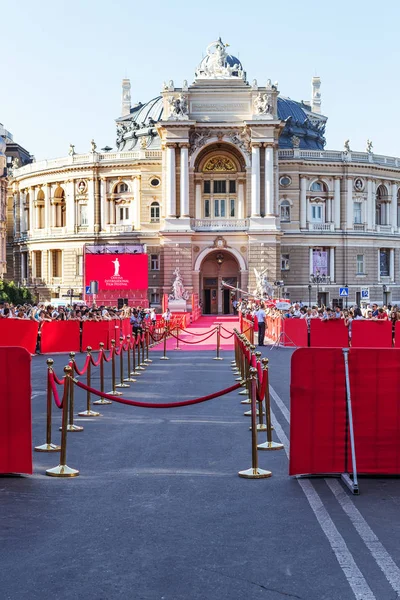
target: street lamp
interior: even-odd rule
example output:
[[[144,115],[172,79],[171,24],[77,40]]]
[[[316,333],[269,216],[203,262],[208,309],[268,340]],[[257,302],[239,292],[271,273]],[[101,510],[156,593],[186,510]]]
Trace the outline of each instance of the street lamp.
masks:
[[[320,274],[319,270],[317,270],[315,274],[310,274],[310,283],[312,283],[316,284],[317,288],[317,303],[318,307],[320,307],[319,294],[319,285],[326,282],[326,276]]]
[[[308,304],[310,308],[311,306],[311,293],[312,287],[311,283],[309,284],[308,285],[308,290],[309,300]]]
[[[386,300],[387,288],[386,284],[383,284],[383,306],[386,305]]]
[[[60,285],[58,286],[57,287],[58,298],[62,297],[60,296],[61,292],[61,287]]]

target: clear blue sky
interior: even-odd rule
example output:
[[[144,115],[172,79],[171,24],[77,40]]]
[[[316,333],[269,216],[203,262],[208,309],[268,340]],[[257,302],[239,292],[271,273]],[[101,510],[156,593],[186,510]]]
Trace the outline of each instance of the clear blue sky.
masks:
[[[322,79],[322,111],[329,117],[327,131],[327,149],[342,149],[344,140],[349,138],[352,150],[364,150],[367,137],[373,141],[375,153],[400,156],[399,100],[400,96],[399,68],[400,58],[399,29],[400,5],[398,1],[338,0],[334,2],[286,0],[282,2],[266,0],[249,2],[232,0],[228,3],[206,0],[199,2],[113,0],[20,0],[16,2],[2,2],[0,8],[1,31],[0,122],[14,134],[14,139],[40,159],[67,155],[70,141],[75,144],[77,152],[87,152],[93,137],[99,148],[108,145],[115,147],[115,120],[120,114],[121,78],[131,78],[133,102],[146,101],[159,93],[163,81],[171,79],[179,86],[184,78],[192,81],[195,69],[207,45],[220,35],[230,44],[232,53],[240,56],[250,82],[255,77],[261,86],[267,79],[278,80],[281,94],[297,100],[310,99],[311,77],[317,73]]]

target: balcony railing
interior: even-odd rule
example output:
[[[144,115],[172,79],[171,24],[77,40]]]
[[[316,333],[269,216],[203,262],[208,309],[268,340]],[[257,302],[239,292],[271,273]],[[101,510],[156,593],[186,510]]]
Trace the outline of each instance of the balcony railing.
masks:
[[[358,231],[362,232],[366,231],[366,225],[361,223],[354,223],[353,226],[354,231]]]
[[[332,223],[309,223],[309,229],[310,231],[321,232],[325,232],[334,231],[334,224]]]
[[[376,231],[380,233],[392,233],[392,226],[390,225],[376,225]]]
[[[240,231],[247,230],[249,226],[249,219],[206,219],[191,219],[191,225],[192,229],[196,231]]]
[[[109,227],[111,232],[132,232],[134,229],[133,225],[115,224],[111,224],[107,227]]]

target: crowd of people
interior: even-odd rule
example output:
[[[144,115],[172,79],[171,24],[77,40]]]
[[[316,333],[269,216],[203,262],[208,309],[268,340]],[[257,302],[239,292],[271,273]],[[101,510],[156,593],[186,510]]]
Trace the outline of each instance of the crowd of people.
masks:
[[[400,306],[396,305],[380,306],[376,303],[369,304],[362,307],[354,306],[342,309],[339,305],[332,308],[328,307],[308,306],[301,303],[288,304],[287,308],[283,309],[279,309],[269,301],[241,300],[238,304],[238,309],[242,314],[246,318],[257,321],[259,332],[259,345],[263,345],[263,341],[266,328],[267,317],[284,319],[293,318],[305,319],[309,330],[310,328],[310,321],[313,319],[319,319],[324,321],[342,319],[349,330],[349,337],[351,337],[351,325],[354,320],[391,321],[393,325],[393,333],[394,335],[395,323],[400,320]]]

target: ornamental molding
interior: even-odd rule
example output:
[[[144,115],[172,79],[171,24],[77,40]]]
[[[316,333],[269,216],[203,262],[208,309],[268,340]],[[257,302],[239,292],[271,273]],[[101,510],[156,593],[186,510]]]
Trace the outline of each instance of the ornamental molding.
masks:
[[[237,170],[232,160],[227,157],[223,156],[216,156],[209,158],[202,170],[204,172],[236,172]]]

